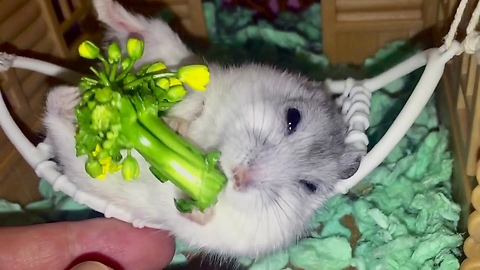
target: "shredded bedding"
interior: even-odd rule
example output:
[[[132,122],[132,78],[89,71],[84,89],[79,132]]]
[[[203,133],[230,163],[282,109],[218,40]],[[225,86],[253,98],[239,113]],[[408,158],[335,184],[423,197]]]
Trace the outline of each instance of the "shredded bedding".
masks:
[[[437,269],[450,270],[459,269],[459,256],[461,252],[462,235],[456,231],[460,208],[452,199],[450,179],[452,171],[452,158],[448,146],[448,131],[439,124],[433,97],[405,137],[380,166],[347,195],[341,195],[331,198],[312,220],[312,234],[285,251],[255,261],[245,260],[239,261],[244,268],[277,270],[284,269],[325,270],[360,269]],[[282,12],[274,21],[254,20],[252,11],[241,7],[224,9],[219,2],[205,2],[204,6],[211,46],[205,57],[231,63],[238,63],[247,59],[274,64],[279,67],[300,71],[315,79],[323,79],[327,77],[372,76],[389,68],[421,49],[402,41],[393,42],[380,50],[361,67],[355,68],[343,66],[331,67],[322,52],[320,5],[314,4],[302,13]],[[99,216],[60,192],[54,192],[46,181],[41,181],[39,188],[44,199],[22,208],[16,204],[0,200],[0,213],[12,217],[0,220],[1,226],[8,226],[64,220],[79,220]],[[382,137],[405,103],[421,74],[421,70],[394,81],[373,95],[370,121],[372,125],[368,131],[371,147]],[[188,248],[179,241],[172,265],[179,265],[187,263]]]

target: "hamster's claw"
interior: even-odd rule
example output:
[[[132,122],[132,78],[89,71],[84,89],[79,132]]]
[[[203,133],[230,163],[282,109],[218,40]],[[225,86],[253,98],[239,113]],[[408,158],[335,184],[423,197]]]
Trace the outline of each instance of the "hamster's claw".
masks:
[[[191,221],[196,223],[200,225],[205,225],[210,222],[213,216],[214,212],[215,211],[211,208],[207,208],[203,213],[201,212],[197,209],[194,210],[190,213],[184,213],[182,214],[183,216]]]

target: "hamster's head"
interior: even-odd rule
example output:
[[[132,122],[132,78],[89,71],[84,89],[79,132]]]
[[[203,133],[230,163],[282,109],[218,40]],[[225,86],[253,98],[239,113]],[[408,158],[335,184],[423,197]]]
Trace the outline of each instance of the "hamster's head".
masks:
[[[252,228],[257,228],[267,234],[279,234],[270,236],[286,242],[277,244],[281,246],[301,234],[306,227],[312,215],[333,193],[335,184],[342,179],[347,178],[355,173],[360,163],[360,154],[349,149],[345,143],[347,127],[339,110],[331,97],[320,84],[302,77],[261,65],[247,65],[225,69],[211,67],[211,81],[206,92],[204,110],[201,116],[193,123],[190,134],[208,149],[218,149],[221,153],[219,164],[229,180],[226,188],[219,200],[232,206],[245,217],[251,220]]]

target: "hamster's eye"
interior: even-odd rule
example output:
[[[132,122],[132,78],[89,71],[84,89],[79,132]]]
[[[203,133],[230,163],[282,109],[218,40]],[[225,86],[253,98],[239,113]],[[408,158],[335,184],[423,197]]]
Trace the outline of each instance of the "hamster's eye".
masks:
[[[308,191],[311,193],[315,193],[317,189],[317,185],[316,185],[311,182],[305,180],[301,180],[299,181],[302,186]]]
[[[295,132],[297,127],[297,126],[301,120],[301,115],[299,110],[295,108],[289,108],[287,111],[286,115],[286,119],[288,128],[288,133],[289,135]]]

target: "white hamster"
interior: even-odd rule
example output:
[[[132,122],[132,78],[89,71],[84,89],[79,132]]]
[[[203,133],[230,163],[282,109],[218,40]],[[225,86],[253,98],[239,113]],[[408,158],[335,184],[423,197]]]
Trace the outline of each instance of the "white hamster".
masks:
[[[344,143],[347,127],[328,93],[322,89],[322,85],[303,77],[262,65],[249,64],[233,67],[226,67],[210,64],[211,80],[205,92],[189,91],[188,96],[170,111],[168,123],[186,137],[205,151],[216,149],[221,151],[220,166],[228,178],[228,184],[219,196],[217,205],[203,213],[180,214],[175,208],[173,200],[181,195],[180,191],[169,182],[163,184],[150,173],[147,163],[138,154],[134,153],[141,164],[140,178],[129,182],[122,179],[121,172],[107,176],[103,181],[90,178],[84,170],[85,157],[75,157],[75,127],[74,108],[78,101],[78,89],[72,86],[60,86],[51,91],[47,99],[44,121],[47,131],[47,138],[52,142],[56,157],[65,175],[83,190],[101,197],[122,208],[129,209],[135,216],[143,219],[158,228],[169,230],[178,239],[205,252],[232,257],[255,257],[266,255],[289,246],[306,232],[311,217],[332,193],[335,183],[352,175],[359,167],[360,153],[353,152]],[[130,12],[113,0],[93,0],[99,18],[109,29],[108,38],[116,38],[122,45],[131,34],[140,35],[145,41],[145,55],[139,64],[155,60],[162,60],[169,66],[175,66],[195,57],[166,23],[158,19],[149,19]]]

